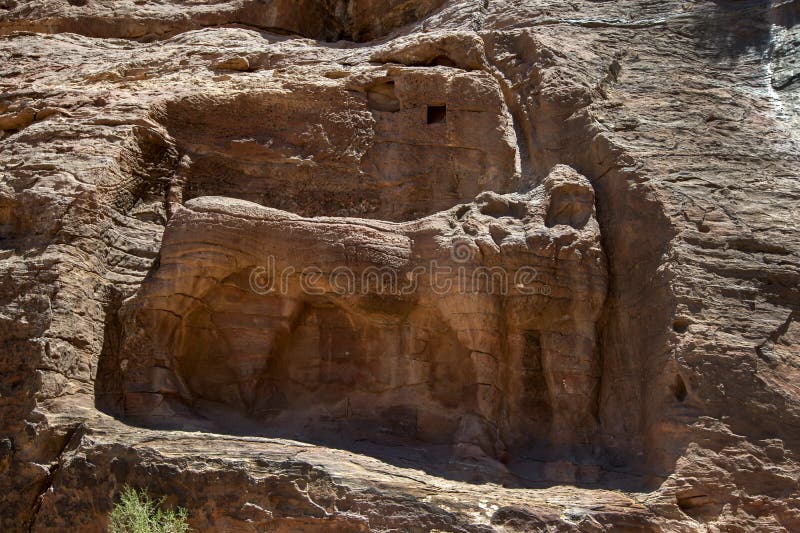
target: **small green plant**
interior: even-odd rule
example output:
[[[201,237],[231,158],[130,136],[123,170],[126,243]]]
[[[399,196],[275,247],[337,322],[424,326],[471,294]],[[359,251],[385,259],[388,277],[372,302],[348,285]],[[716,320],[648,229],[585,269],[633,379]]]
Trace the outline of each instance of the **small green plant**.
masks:
[[[190,530],[187,521],[187,513],[185,509],[179,508],[175,510],[161,510],[166,497],[156,500],[152,499],[144,489],[138,490],[125,486],[122,491],[119,503],[115,505],[109,516],[109,533],[185,533]]]

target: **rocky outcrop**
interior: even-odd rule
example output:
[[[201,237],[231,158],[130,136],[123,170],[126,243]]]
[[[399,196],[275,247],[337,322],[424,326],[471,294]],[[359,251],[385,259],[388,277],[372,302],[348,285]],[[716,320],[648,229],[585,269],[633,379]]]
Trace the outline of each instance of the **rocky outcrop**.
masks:
[[[800,397],[797,390],[800,253],[796,219],[798,144],[797,2],[434,2],[304,1],[141,2],[0,0],[0,528],[4,531],[99,531],[123,484],[146,488],[189,510],[191,526],[200,531],[619,531],[793,531],[800,528],[797,451],[800,444]]]
[[[325,428],[339,433],[351,426],[365,436],[379,432],[478,449],[495,458],[505,453],[505,443],[521,446],[551,441],[565,452],[588,442],[595,433],[599,371],[595,329],[605,296],[607,274],[594,212],[593,191],[587,180],[568,167],[557,167],[538,188],[526,194],[483,193],[473,202],[411,222],[399,224],[327,217],[309,218],[222,197],[200,197],[175,210],[162,243],[159,266],[123,310],[122,343],[116,357],[124,413],[173,420],[200,400],[218,402],[253,415],[269,416],[269,426],[306,438]]]
[[[106,0],[90,3],[86,0],[71,0],[40,3],[5,0],[1,7],[5,12],[0,22],[0,35],[22,30],[52,33],[76,33],[92,37],[136,39],[146,41],[164,39],[186,31],[212,26],[237,25],[283,34],[298,35],[323,41],[346,41],[364,42],[383,37],[408,24],[425,18],[443,5],[443,0],[392,0],[381,2],[373,0],[243,0],[205,4],[192,2],[180,5],[139,2],[118,2]]]

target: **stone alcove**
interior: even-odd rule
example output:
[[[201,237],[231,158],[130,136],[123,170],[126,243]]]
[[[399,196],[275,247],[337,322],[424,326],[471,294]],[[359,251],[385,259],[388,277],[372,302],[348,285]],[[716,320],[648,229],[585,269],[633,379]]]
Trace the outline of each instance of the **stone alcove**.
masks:
[[[439,65],[374,69],[285,92],[258,92],[232,98],[205,95],[166,102],[153,116],[167,129],[181,160],[165,194],[170,218],[158,264],[137,295],[124,305],[111,365],[123,415],[149,423],[317,439],[333,434],[346,439],[394,440],[454,445],[461,455],[507,459],[516,452],[536,450],[541,460],[584,455],[594,440],[600,371],[595,332],[606,290],[607,274],[591,185],[573,169],[559,166],[536,188],[521,179],[516,134],[498,82],[486,73]],[[360,275],[368,268],[388,269],[402,278],[436,260],[452,268],[506,273],[505,292],[494,293],[482,287],[439,293],[428,288],[400,297],[375,290],[348,297],[328,286],[313,296],[298,289],[298,275],[280,295],[254,291],[252,274],[272,256],[282,269],[316,266],[327,274],[342,266]],[[516,272],[533,269],[532,293],[517,294]]]

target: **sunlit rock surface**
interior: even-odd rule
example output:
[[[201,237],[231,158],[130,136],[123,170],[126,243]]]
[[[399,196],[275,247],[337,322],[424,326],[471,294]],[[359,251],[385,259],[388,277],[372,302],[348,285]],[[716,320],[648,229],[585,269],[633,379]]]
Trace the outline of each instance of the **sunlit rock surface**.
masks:
[[[797,218],[800,199],[800,3],[793,1],[638,2],[281,0],[213,2],[74,0],[0,2],[0,531],[105,531],[107,515],[124,484],[145,488],[186,509],[197,531],[800,531],[800,241]]]

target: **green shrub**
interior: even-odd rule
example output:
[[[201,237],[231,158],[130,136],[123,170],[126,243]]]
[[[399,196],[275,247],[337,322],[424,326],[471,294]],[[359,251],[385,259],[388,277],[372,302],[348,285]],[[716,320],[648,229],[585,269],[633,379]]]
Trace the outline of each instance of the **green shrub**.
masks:
[[[189,529],[186,510],[181,508],[165,511],[161,509],[165,499],[153,500],[144,489],[138,490],[125,486],[121,494],[120,502],[115,505],[109,517],[109,533],[186,533]]]

